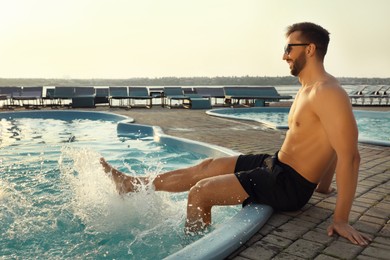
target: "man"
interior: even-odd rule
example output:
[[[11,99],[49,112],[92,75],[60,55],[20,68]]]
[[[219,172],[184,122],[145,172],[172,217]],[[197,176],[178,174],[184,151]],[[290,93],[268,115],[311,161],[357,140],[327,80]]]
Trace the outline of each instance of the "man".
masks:
[[[367,245],[369,240],[348,224],[349,215],[356,189],[360,159],[357,143],[358,132],[349,98],[336,79],[325,71],[323,63],[329,41],[329,33],[320,26],[310,23],[300,23],[289,26],[286,34],[287,40],[283,58],[289,65],[292,75],[297,76],[302,85],[292,105],[288,119],[289,129],[281,149],[274,156],[266,155],[244,155],[212,159],[207,159],[198,165],[165,173],[151,179],[147,177],[137,178],[126,175],[114,169],[102,159],[101,162],[106,172],[110,172],[119,192],[123,193],[135,191],[137,183],[152,183],[156,191],[180,192],[189,191],[188,198],[186,227],[189,232],[197,231],[211,223],[211,208],[215,205],[229,205],[252,202],[263,203],[281,211],[297,210],[306,204],[315,190],[326,193],[331,192],[330,184],[336,171],[338,195],[332,224],[328,228],[329,236],[335,232],[348,239],[354,244]]]

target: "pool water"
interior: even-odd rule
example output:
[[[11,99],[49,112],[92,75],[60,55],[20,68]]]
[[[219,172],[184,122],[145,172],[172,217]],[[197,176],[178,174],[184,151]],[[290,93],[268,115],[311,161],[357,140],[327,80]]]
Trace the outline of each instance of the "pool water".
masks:
[[[364,142],[377,144],[381,145],[390,146],[390,112],[369,111],[355,110],[354,113],[357,123],[359,131],[359,141]],[[242,108],[238,109],[219,109],[211,110],[212,115],[227,117],[238,119],[253,120],[261,123],[268,127],[279,129],[288,129],[288,108]]]
[[[260,122],[267,126],[274,128],[281,129],[288,129],[287,123],[288,121],[288,112],[247,112],[243,113],[238,113],[233,116],[235,116],[240,119],[247,119]]]
[[[186,209],[186,193],[174,194],[153,191],[150,187],[140,187],[140,192],[119,196],[111,180],[106,177],[99,163],[99,159],[102,155],[114,166],[125,172],[136,175],[155,175],[162,172],[194,164],[205,158],[204,155],[191,153],[154,142],[152,137],[142,136],[137,133],[123,137],[117,135],[116,122],[83,119],[79,120],[35,119],[0,119],[0,218],[2,222],[0,226],[0,250],[2,257],[23,259],[32,258],[64,258],[161,259],[181,249],[198,238],[185,236],[183,231]],[[223,207],[213,209],[214,228],[237,212],[241,207]]]

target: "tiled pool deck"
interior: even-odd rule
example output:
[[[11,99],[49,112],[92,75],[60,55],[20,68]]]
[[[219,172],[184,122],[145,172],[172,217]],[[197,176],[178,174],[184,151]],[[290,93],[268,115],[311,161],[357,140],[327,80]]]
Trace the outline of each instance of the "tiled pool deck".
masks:
[[[270,219],[252,238],[228,258],[237,260],[256,259],[375,259],[390,259],[390,147],[384,147],[360,144],[359,148],[362,158],[360,170],[358,187],[350,218],[354,227],[370,236],[373,240],[369,246],[365,247],[354,245],[343,238],[327,236],[326,229],[331,220],[336,199],[336,194],[324,195],[316,193],[305,207],[300,211],[289,213],[274,213]],[[107,111],[129,116],[135,119],[135,123],[160,126],[166,134],[219,145],[243,153],[273,153],[281,146],[285,132],[266,129],[262,129],[258,122],[238,121],[213,117],[206,115],[205,110],[167,109],[156,106],[151,109],[131,109],[127,110],[102,107],[97,108],[92,111]],[[388,112],[390,108],[385,108]]]
[[[238,260],[255,259],[390,259],[390,147],[383,147],[361,144],[359,148],[362,158],[359,176],[359,182],[355,200],[350,217],[352,226],[369,235],[373,240],[369,246],[365,247],[354,245],[344,238],[327,236],[326,229],[331,220],[337,194],[325,195],[315,193],[311,200],[301,211],[290,213],[275,213],[263,228],[237,251],[228,258]],[[150,109],[132,109],[128,110],[114,109],[108,109],[112,112],[127,115],[134,118],[136,123],[160,126],[166,134],[214,144],[229,148],[242,153],[273,153],[281,146],[285,131],[264,130],[255,122],[243,122],[213,117],[206,115],[204,110],[170,109],[154,107]]]

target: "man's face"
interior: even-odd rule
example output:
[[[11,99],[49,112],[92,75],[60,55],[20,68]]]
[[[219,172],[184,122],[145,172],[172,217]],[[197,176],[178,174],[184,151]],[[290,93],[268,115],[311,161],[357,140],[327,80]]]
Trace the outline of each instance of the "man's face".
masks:
[[[298,76],[304,67],[305,67],[306,63],[306,57],[304,51],[301,51],[301,52],[298,57],[290,62],[289,61],[290,67],[290,71],[291,75],[296,76]]]
[[[286,61],[289,65],[290,69],[290,73],[294,76],[298,76],[305,66],[306,64],[305,48],[308,44],[307,43],[303,43],[299,38],[299,32],[294,32],[288,36],[284,54],[283,56],[283,60],[287,60]]]

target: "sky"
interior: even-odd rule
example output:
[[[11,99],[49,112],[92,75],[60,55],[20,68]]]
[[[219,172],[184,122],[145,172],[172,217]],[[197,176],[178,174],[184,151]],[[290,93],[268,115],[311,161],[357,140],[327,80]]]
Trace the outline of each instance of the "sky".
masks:
[[[327,71],[337,77],[390,77],[390,1],[386,0],[293,0],[90,0],[0,0],[0,78],[94,78],[121,79],[126,78],[256,76],[290,76],[288,64],[282,60],[286,27],[294,23],[307,21],[319,24],[330,32],[330,43],[325,61]]]

